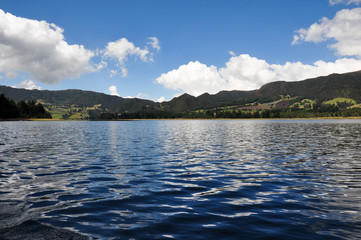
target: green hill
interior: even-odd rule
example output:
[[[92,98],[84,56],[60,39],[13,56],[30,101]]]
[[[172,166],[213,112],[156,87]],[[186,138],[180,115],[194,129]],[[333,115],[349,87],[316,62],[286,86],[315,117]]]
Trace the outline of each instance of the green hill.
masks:
[[[90,91],[74,90],[49,91],[47,90],[29,90],[0,86],[0,93],[17,102],[24,100],[32,100],[40,102],[52,113],[53,117],[62,117],[86,119],[97,118],[104,112],[112,113],[114,116],[125,113],[145,113],[153,112],[152,116],[171,112],[176,113],[215,109],[227,109],[227,113],[236,113],[240,111],[258,111],[264,109],[282,109],[287,108],[308,110],[320,105],[320,104],[338,107],[349,107],[351,110],[353,105],[358,107],[361,102],[361,71],[342,74],[336,74],[298,81],[291,82],[279,81],[266,84],[257,90],[249,91],[222,91],[213,95],[205,93],[197,97],[185,94],[166,102],[158,103],[148,100],[134,98],[130,99]],[[205,113],[205,111],[199,111],[196,113]],[[218,115],[214,111],[212,115]],[[337,101],[337,104],[331,104]],[[340,100],[348,99],[344,101]]]
[[[65,118],[71,118],[72,115],[80,111],[84,116],[74,117],[74,119],[78,119],[97,118],[103,112],[111,111],[112,112],[121,112],[125,111],[136,112],[154,108],[158,104],[152,101],[133,98],[123,98],[90,91],[76,90],[62,90],[58,91],[40,90],[31,90],[21,89],[3,86],[0,86],[0,93],[3,93],[7,97],[17,102],[25,100],[32,100],[40,102],[51,112],[54,118],[58,118],[64,116],[68,116]]]
[[[283,96],[289,96],[321,101],[322,102],[334,99],[335,98],[347,98],[352,99],[358,103],[361,103],[361,71],[342,74],[332,74],[328,76],[319,77],[295,82],[280,81],[269,83],[254,91],[222,91],[214,95],[206,93],[198,97],[194,97],[184,93],[182,96],[175,98],[168,102],[161,103],[165,110],[177,112],[211,108],[228,105],[242,105],[255,102],[272,102],[278,100]]]
[[[140,101],[142,104],[155,105],[155,103],[149,100],[131,99],[118,97],[96,92],[70,89],[72,90],[48,91],[50,90],[30,90],[14,88],[4,86],[0,86],[0,93],[1,93],[17,102],[23,100],[34,100],[36,101],[41,100],[47,103],[61,105],[75,105],[81,107],[89,107],[100,104],[102,109],[113,109],[126,104],[129,105],[138,105]]]
[[[361,70],[360,71],[342,74],[333,74],[326,76],[309,79],[301,81],[293,82],[288,82],[282,81],[269,83],[263,86],[252,94],[251,94],[246,97],[256,97],[260,98],[263,97],[276,98],[280,95],[287,95],[303,97],[315,100],[325,101],[333,99],[338,97],[347,98],[353,99],[358,102],[361,102]]]
[[[165,111],[181,112],[194,110],[208,108],[216,107],[226,105],[228,104],[244,98],[252,92],[246,91],[238,91],[222,91],[214,95],[209,94],[205,93],[197,97],[192,96],[188,94],[184,94],[178,97],[174,98],[168,102],[164,102],[160,104]]]

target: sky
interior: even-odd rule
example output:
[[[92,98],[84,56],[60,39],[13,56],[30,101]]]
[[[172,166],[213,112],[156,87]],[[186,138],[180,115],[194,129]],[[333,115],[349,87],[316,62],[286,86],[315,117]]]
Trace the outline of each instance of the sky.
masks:
[[[184,93],[198,96],[206,92],[213,94],[223,90],[252,90],[272,81],[296,81],[336,73],[342,73],[361,70],[361,0],[273,0],[103,0],[61,0],[56,1],[42,0],[33,1],[23,0],[0,0],[0,85],[22,88],[48,90],[80,89],[94,91],[124,97],[134,97],[159,101],[167,101]]]

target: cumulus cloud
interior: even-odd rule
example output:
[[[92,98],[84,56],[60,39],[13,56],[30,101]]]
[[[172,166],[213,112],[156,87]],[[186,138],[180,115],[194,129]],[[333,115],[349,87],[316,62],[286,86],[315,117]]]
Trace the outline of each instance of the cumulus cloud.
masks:
[[[135,97],[133,96],[127,96],[123,98],[133,99],[135,98],[142,99],[149,99],[149,95],[148,94],[139,92]]]
[[[125,38],[122,38],[114,42],[109,42],[107,45],[105,50],[103,54],[106,56],[110,57],[115,58],[118,60],[119,64],[123,64],[126,60],[128,56],[133,56],[131,55],[138,56],[143,62],[152,61],[149,50],[147,49],[142,49],[138,47],[136,47],[133,43],[129,41]]]
[[[105,58],[112,58],[118,61],[117,65],[121,68],[122,77],[126,77],[128,75],[128,71],[125,64],[128,58],[132,56],[138,57],[144,62],[153,62],[153,56],[151,52],[146,48],[142,49],[136,46],[125,38],[122,38],[116,41],[108,43],[105,49],[102,53]],[[158,39],[155,37],[151,37],[148,39],[152,40],[151,45],[155,48],[159,50],[160,48]]]
[[[342,73],[360,70],[361,62],[361,8],[356,8],[350,10],[346,9],[338,11],[333,19],[323,18],[318,22],[313,24],[307,29],[299,29],[294,36],[293,45],[303,42],[312,42],[316,43],[331,40],[336,41],[328,47],[335,50],[337,54],[343,57],[333,62],[317,61],[312,64],[304,64],[301,62],[287,62],[284,64],[273,64],[261,59],[246,54],[242,54],[237,57],[233,51],[228,52],[231,56],[225,67],[219,68],[215,66],[208,66],[197,61],[182,65],[178,68],[163,74],[156,79],[157,82],[167,88],[185,92],[197,96],[205,92],[214,94],[222,90],[251,90],[256,89],[267,83],[278,80],[293,81],[335,73]],[[361,0],[342,1],[342,2],[355,3],[361,2]],[[342,3],[339,1],[335,0],[331,3]]]
[[[65,40],[63,33],[63,29],[51,23],[23,18],[15,16],[0,9],[0,51],[1,55],[0,62],[0,71],[7,75],[19,72],[26,72],[31,74],[34,78],[43,83],[52,84],[60,82],[64,78],[74,78],[79,76],[83,73],[89,71],[94,71],[94,68],[90,66],[89,61],[95,54],[91,51],[86,49],[81,45],[69,45]]]
[[[136,96],[136,98],[143,99],[148,99],[149,97],[149,95],[148,94],[139,92]]]
[[[258,59],[247,54],[240,54],[242,55],[231,57],[230,60],[226,63],[226,67],[220,69],[219,71],[222,76],[222,78],[227,80],[227,85],[226,89],[230,90],[231,88],[238,89],[246,89],[248,90],[257,88],[268,82],[276,80],[276,73],[271,69],[270,65],[264,60]]]
[[[149,41],[150,40],[147,44],[151,46],[158,51],[160,50],[160,48],[159,41],[157,37],[148,37]]]
[[[165,97],[163,96],[161,97],[156,101],[160,103],[165,101]]]
[[[198,95],[204,93],[205,91],[212,92],[212,93],[217,91],[221,88],[226,85],[225,79],[223,79],[215,66],[208,66],[197,61],[193,62],[192,61],[185,65],[182,65],[177,69],[164,73],[156,79],[157,82],[167,88],[176,90],[180,90],[194,95]]]
[[[351,4],[355,4],[359,5],[361,2],[361,0],[329,0],[329,4],[331,5],[342,4],[340,3],[349,5]]]
[[[113,85],[112,84],[109,88],[110,95],[116,96],[120,96],[117,91],[117,87]]]
[[[264,60],[253,57],[247,54],[231,57],[224,67],[219,69],[214,66],[208,66],[197,61],[189,63],[167,73],[164,73],[155,80],[163,86],[170,89],[179,90],[193,95],[198,96],[206,92],[214,94],[222,90],[250,90],[257,89],[267,83],[279,80],[292,81],[296,81],[333,73],[341,73],[360,70],[361,60],[353,58],[343,58],[333,62],[317,61],[311,65],[307,65],[300,62],[288,62],[284,64],[272,64],[268,63]]]
[[[18,88],[22,88],[30,90],[35,90],[33,89],[39,90],[42,88],[38,86],[37,86],[34,81],[30,80],[26,80],[20,83],[16,86],[14,87]]]
[[[333,19],[323,18],[317,23],[312,24],[308,29],[299,29],[294,36],[292,44],[296,44],[302,42],[313,42],[317,43],[326,41],[330,39],[336,41],[328,47],[335,49],[338,55],[345,56],[354,56],[361,57],[361,8],[355,8],[353,9],[345,9],[338,11]]]
[[[121,68],[123,78],[127,76],[128,72],[125,66],[125,63],[130,56],[138,57],[144,62],[152,62],[153,60],[152,55],[148,49],[146,48],[142,49],[136,46],[125,38],[122,38],[114,42],[109,42],[103,52],[103,56],[106,58],[112,58],[117,60],[118,61],[117,65]]]
[[[39,21],[15,16],[0,9],[0,73],[2,73],[8,78],[15,78],[21,72],[29,73],[35,79],[43,83],[50,84],[54,84],[58,83],[65,78],[78,78],[82,73],[100,71],[108,66],[108,59],[116,59],[118,67],[120,68],[119,73],[122,77],[126,77],[128,73],[125,63],[129,57],[135,57],[144,62],[153,62],[153,54],[147,47],[141,48],[136,46],[125,38],[122,38],[114,42],[109,42],[103,50],[97,49],[93,51],[87,49],[82,45],[73,44],[71,45],[67,43],[63,34],[64,30],[56,25],[45,21]],[[149,37],[147,44],[159,51],[160,49],[159,41],[157,37]],[[96,64],[90,62],[93,57],[101,57],[101,62]],[[118,74],[112,70],[110,77]]]
[[[342,73],[360,70],[361,66],[361,8],[356,8],[350,10],[346,9],[338,11],[333,19],[323,18],[318,22],[313,24],[307,29],[299,29],[294,36],[293,45],[303,42],[324,42],[329,40],[334,41],[329,47],[335,50],[338,55],[343,57],[333,62],[317,61],[312,64],[305,64],[301,62],[287,62],[284,64],[273,64],[261,59],[245,54],[237,56],[232,51],[228,51],[231,57],[224,67],[208,66],[197,61],[182,65],[178,68],[163,74],[156,79],[157,82],[167,88],[178,90],[197,96],[205,92],[213,94],[223,90],[251,90],[256,89],[267,83],[279,80],[290,81],[296,81],[319,76],[326,75],[333,73]],[[361,2],[361,0],[342,1],[342,2],[353,3]],[[340,2],[336,0],[332,3]]]

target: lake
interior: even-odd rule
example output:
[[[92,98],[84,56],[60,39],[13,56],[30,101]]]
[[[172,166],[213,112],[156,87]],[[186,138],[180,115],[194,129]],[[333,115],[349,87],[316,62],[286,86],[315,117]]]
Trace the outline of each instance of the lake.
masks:
[[[53,122],[0,122],[0,203],[4,213],[0,217],[0,228],[13,227],[31,219],[46,225],[69,230],[97,239],[328,239],[361,239],[361,120],[165,120],[159,121],[119,121],[105,122],[75,121]]]

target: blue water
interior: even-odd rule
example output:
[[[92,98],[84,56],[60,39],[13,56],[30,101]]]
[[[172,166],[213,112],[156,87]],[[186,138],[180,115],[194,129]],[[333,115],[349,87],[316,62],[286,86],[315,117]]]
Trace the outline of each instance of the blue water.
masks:
[[[29,219],[34,219],[44,224],[71,230],[98,239],[259,239],[361,239],[361,120],[175,120],[167,121],[82,122],[0,122],[0,207],[11,209],[11,214],[0,214],[0,228],[11,227]]]

